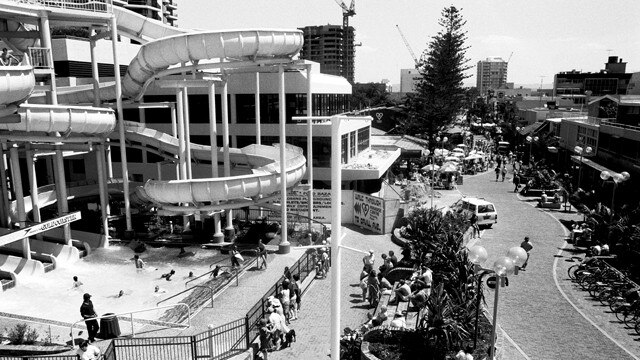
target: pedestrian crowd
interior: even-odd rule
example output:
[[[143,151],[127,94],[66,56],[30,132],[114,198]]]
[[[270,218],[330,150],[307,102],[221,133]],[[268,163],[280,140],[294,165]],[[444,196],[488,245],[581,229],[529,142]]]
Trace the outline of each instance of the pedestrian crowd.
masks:
[[[277,291],[275,295],[270,296],[267,300],[267,311],[266,316],[261,319],[259,323],[260,355],[262,358],[266,358],[266,353],[283,349],[291,345],[291,343],[296,341],[296,335],[295,330],[290,327],[292,321],[298,320],[300,314],[300,310],[302,298],[302,292],[299,274],[292,274],[289,268],[285,266],[284,271],[284,280],[277,287]]]
[[[383,264],[376,271],[375,266],[375,254],[374,250],[370,250],[362,259],[363,267],[359,275],[359,285],[362,291],[362,301],[368,301],[370,306],[375,307],[377,304],[381,295],[385,292],[392,290],[393,286],[385,277],[388,272],[398,265],[398,259],[393,251],[389,251],[388,254],[382,254],[381,256]]]

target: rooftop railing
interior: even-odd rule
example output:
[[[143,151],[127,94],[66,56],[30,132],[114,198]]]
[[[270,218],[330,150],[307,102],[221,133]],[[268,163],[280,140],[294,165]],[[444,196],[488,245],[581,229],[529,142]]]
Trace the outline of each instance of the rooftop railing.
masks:
[[[21,4],[29,4],[73,10],[78,10],[96,12],[108,13],[112,12],[112,7],[113,3],[112,0],[12,0],[15,2]]]

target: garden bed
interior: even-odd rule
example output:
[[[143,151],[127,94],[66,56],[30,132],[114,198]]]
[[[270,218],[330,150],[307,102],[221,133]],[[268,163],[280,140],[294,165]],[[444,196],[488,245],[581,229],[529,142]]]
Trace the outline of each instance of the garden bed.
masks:
[[[521,195],[529,197],[540,197],[544,191],[548,195],[553,194],[563,190],[560,188],[554,188],[552,189],[529,189],[526,191],[523,190],[519,192]]]

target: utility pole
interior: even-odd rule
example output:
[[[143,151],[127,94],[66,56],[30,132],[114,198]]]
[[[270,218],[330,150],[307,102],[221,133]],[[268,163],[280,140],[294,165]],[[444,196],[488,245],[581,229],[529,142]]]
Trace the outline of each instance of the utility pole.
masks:
[[[541,75],[540,74],[541,82],[540,80],[539,97],[539,102],[540,102],[539,106],[542,107],[542,93],[543,79],[547,76]]]

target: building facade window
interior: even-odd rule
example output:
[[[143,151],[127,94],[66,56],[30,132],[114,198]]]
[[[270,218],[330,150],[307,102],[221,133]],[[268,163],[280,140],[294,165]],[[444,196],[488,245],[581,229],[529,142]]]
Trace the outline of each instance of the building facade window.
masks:
[[[369,126],[358,130],[357,138],[358,146],[357,144],[357,148],[358,154],[369,147],[370,135],[370,130]]]
[[[341,137],[341,164],[344,164],[348,163],[348,157],[347,153],[348,145],[348,134],[343,134]]]
[[[356,155],[356,131],[354,131],[349,134],[349,153],[351,158],[355,157]]]

